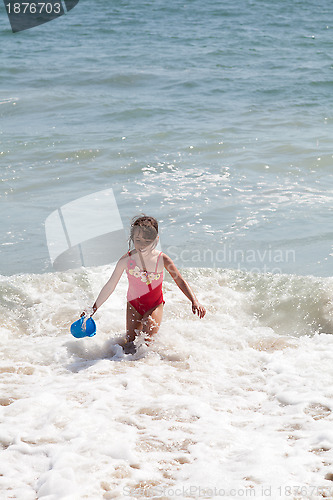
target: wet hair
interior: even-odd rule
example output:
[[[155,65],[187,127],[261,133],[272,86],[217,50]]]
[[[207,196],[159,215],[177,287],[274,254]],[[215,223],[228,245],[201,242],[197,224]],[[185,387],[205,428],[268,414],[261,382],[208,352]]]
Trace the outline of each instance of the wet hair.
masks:
[[[139,228],[142,232],[145,238],[154,241],[158,235],[158,224],[157,220],[153,217],[142,214],[142,215],[134,217],[132,220],[130,228],[129,246],[129,250],[132,242],[133,244],[134,232],[135,228]]]

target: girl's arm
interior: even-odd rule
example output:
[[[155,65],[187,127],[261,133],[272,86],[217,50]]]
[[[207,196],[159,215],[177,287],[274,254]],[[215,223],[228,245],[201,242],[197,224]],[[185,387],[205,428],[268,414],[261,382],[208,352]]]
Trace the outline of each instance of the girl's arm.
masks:
[[[126,261],[127,254],[123,255],[116,265],[116,266],[110,278],[101,290],[95,302],[92,307],[93,312],[92,315],[96,312],[99,307],[107,300],[112,293],[116,287],[122,274],[126,267],[127,259]],[[83,312],[81,316],[85,314]]]
[[[164,254],[163,253],[164,266],[176,283],[177,285],[192,303],[192,311],[195,315],[196,312],[200,318],[204,317],[206,313],[205,307],[200,304],[197,299],[194,293],[188,284],[184,279],[175,265],[171,258]]]

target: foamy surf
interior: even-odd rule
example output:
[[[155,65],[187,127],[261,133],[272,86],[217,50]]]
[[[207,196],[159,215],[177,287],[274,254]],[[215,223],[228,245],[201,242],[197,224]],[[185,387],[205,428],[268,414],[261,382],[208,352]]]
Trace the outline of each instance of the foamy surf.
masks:
[[[254,275],[231,271],[199,269],[184,270],[183,274],[194,287],[200,300],[207,308],[207,315],[202,321],[193,316],[189,303],[173,282],[165,280],[164,291],[166,302],[162,326],[154,344],[148,350],[141,346],[135,355],[125,355],[120,345],[124,335],[126,278],[121,280],[115,292],[96,314],[97,333],[96,337],[77,340],[69,334],[69,325],[95,296],[112,271],[110,267],[82,269],[66,273],[3,277],[0,284],[1,302],[1,419],[0,442],[1,447],[0,484],[3,498],[33,499],[194,498],[268,498],[316,498],[333,496],[332,369],[332,279],[281,275]]]

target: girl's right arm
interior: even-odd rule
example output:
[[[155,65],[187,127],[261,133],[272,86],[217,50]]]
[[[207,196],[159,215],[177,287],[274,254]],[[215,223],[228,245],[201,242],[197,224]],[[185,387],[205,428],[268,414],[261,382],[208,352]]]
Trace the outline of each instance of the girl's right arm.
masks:
[[[93,311],[92,316],[96,312],[99,307],[107,300],[114,290],[119,281],[122,274],[126,267],[128,254],[124,254],[119,260],[110,278],[101,290],[93,306],[92,307]]]

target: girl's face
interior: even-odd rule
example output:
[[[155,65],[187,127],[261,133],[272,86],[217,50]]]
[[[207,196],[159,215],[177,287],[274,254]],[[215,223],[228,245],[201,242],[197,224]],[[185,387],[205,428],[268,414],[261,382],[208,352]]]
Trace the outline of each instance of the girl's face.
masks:
[[[144,235],[143,231],[139,228],[135,228],[134,231],[133,239],[134,245],[136,250],[142,252],[142,251],[152,249],[151,247],[155,240],[156,239],[150,239]]]

